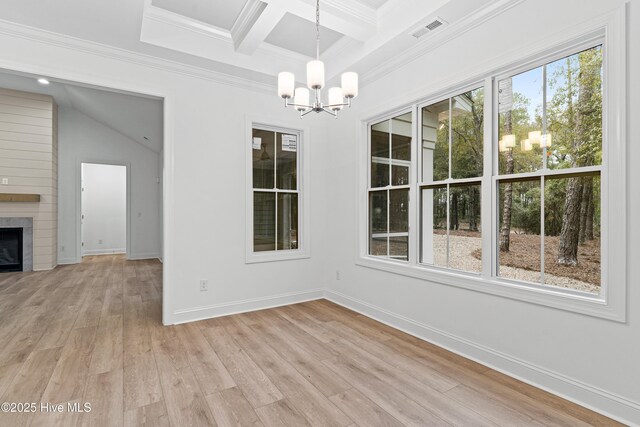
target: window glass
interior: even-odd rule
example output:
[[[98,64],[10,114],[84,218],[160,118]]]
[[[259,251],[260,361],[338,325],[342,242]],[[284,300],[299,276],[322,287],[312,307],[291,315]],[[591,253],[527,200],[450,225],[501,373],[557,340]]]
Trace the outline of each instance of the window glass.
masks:
[[[478,177],[482,176],[483,171],[484,109],[484,100],[483,87],[452,98],[451,119],[451,178],[456,179]]]
[[[277,180],[276,184],[278,189],[286,189],[293,190],[297,189],[297,135],[286,134],[280,133],[276,133],[277,142],[276,145],[276,151],[277,165],[276,174]]]
[[[275,137],[274,132],[257,129],[253,129],[252,151],[253,173],[253,188],[268,189],[274,188],[275,156],[274,150],[275,148]]]
[[[450,117],[449,110],[449,99],[448,99],[432,105],[422,108],[422,181],[426,183],[431,182],[444,180],[449,177],[449,121]]]
[[[277,230],[278,234],[277,247],[278,250],[289,250],[298,248],[298,195],[295,193],[278,193],[277,198],[278,213],[277,218]]]
[[[254,251],[258,252],[263,251],[271,251],[275,250],[275,224],[276,220],[275,211],[275,193],[254,192],[253,213],[254,247]]]

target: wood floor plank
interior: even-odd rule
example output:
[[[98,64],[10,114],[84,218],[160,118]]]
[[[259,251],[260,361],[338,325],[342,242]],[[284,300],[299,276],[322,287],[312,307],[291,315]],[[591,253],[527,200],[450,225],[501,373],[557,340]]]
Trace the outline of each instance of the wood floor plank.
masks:
[[[360,425],[367,426],[394,427],[399,427],[404,425],[365,396],[356,389],[352,388],[330,397],[331,401],[352,419],[357,421]]]
[[[451,425],[438,417],[417,403],[398,391],[388,386],[382,381],[377,378],[372,376],[349,359],[342,357],[338,357],[333,360],[326,360],[322,362],[345,378],[364,395],[386,411],[392,416],[406,425],[413,426],[449,426]]]
[[[133,409],[161,401],[163,399],[159,376],[153,352],[149,351],[135,354],[124,367],[124,384],[125,410]]]
[[[95,345],[91,361],[90,369],[91,373],[101,373],[123,368],[123,355],[124,351],[123,344],[123,322],[122,315],[115,315],[101,318],[98,327]]]
[[[126,411],[124,415],[124,425],[127,427],[169,427],[169,420],[164,401],[159,401],[154,403],[153,403]]]
[[[235,382],[218,356],[208,342],[197,325],[193,324],[187,324],[178,329],[177,334],[186,353],[190,365],[193,370],[200,387],[205,395],[221,391],[236,386]]]
[[[225,327],[243,349],[249,353],[255,361],[264,371],[293,406],[299,410],[311,425],[346,426],[353,421],[328,400],[325,396],[287,362],[276,353],[270,346],[239,319],[231,316],[224,318],[219,318]]]
[[[282,357],[286,360],[311,383],[326,396],[331,396],[348,389],[352,386],[334,372],[329,369],[324,365],[320,363],[321,358],[309,353],[297,345],[295,340],[292,339],[278,328],[263,322],[255,323],[251,323],[250,328],[260,335],[266,338],[267,343]],[[239,316],[240,320],[245,317]]]
[[[246,399],[238,387],[233,387],[207,395],[206,399],[212,412],[218,427],[226,427],[247,426],[262,427],[263,425],[250,403]]]
[[[181,342],[177,339],[153,343],[153,349],[157,364],[165,403],[170,423],[174,426],[186,425],[193,426],[210,426],[216,424],[185,355],[182,350]]]
[[[53,403],[92,404],[92,413],[0,414],[0,426],[146,425],[151,426],[214,425],[339,425],[344,427],[390,425],[475,425],[618,426],[615,421],[494,371],[482,365],[325,300],[166,327],[161,323],[162,264],[156,260],[127,261],[123,255],[85,257],[80,264],[56,267],[53,271],[0,274],[0,400]]]
[[[109,426],[118,427],[123,425],[124,419],[123,386],[123,371],[120,367],[111,371],[93,374],[89,377],[82,404],[90,404],[90,411],[83,413],[80,420],[82,426]]]
[[[257,408],[256,412],[266,427],[267,426],[301,427],[310,426],[310,425],[303,415],[296,409],[285,399],[283,399],[274,403]]]
[[[413,376],[398,369],[387,363],[384,359],[380,359],[368,353],[358,346],[344,340],[340,340],[331,344],[339,350],[344,357],[350,358],[362,368],[406,396],[443,420],[453,425],[484,426],[496,427],[494,423],[477,413],[456,401],[451,399],[435,389],[417,379]]]
[[[97,327],[93,326],[74,329],[69,337],[45,391],[42,397],[43,401],[55,403],[64,403],[82,398],[89,372],[91,357],[95,342]]]
[[[218,355],[232,377],[234,381],[254,408],[270,404],[284,398],[283,394],[271,381],[263,371],[233,339],[226,331],[223,326],[202,328],[202,331],[211,346]]]

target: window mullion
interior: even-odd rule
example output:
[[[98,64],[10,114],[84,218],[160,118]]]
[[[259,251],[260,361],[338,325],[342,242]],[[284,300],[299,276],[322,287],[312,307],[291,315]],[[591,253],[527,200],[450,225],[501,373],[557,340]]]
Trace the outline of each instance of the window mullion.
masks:
[[[483,148],[483,173],[481,189],[481,223],[482,269],[481,273],[484,278],[492,278],[495,274],[496,257],[493,249],[496,247],[494,227],[497,227],[496,209],[492,207],[497,206],[495,186],[492,183],[494,150],[496,145],[493,141],[497,141],[497,120],[494,119],[493,111],[498,109],[496,101],[497,94],[494,88],[494,80],[489,77],[485,79],[484,88],[484,124],[483,135],[484,139]]]

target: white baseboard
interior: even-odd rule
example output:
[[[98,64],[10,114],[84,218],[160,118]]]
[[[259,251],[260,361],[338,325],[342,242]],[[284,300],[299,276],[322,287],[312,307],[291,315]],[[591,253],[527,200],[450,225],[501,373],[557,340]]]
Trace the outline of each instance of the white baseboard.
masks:
[[[149,253],[142,253],[132,254],[127,257],[128,260],[137,260],[154,259],[158,259],[159,257],[159,253],[155,252]]]
[[[124,254],[126,253],[126,248],[120,248],[122,249],[99,249],[87,250],[83,250],[82,256],[106,255]]]
[[[58,261],[58,265],[62,265],[77,264],[77,261],[75,257],[73,258],[69,258],[59,259]]]
[[[542,389],[628,425],[640,425],[640,404],[617,395],[511,356],[432,327],[360,300],[332,290],[324,290],[326,299],[397,329],[446,349],[536,387]]]
[[[320,299],[324,297],[324,289],[316,289],[307,291],[287,293],[264,297],[249,299],[194,308],[174,311],[171,320],[167,324],[178,324],[241,313],[259,310]]]

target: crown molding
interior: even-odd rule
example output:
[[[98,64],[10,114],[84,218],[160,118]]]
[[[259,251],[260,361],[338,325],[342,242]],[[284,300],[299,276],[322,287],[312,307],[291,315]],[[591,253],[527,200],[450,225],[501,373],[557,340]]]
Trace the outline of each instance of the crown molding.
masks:
[[[179,62],[115,47],[66,35],[48,31],[0,19],[0,35],[19,38],[42,44],[58,47],[105,58],[190,77],[212,81],[224,85],[246,89],[261,93],[273,94],[277,85],[257,81],[213,70],[186,64]],[[0,59],[0,66],[9,69],[16,69],[16,65]]]
[[[431,37],[427,36],[412,47],[403,51],[376,67],[374,67],[361,74],[361,85],[364,86],[383,77],[404,65],[415,60],[424,55],[430,50],[436,46],[442,45],[462,35],[476,27],[525,1],[526,0],[496,0],[489,5],[480,7],[473,12],[465,16],[461,19],[447,25],[439,34],[435,34]]]

